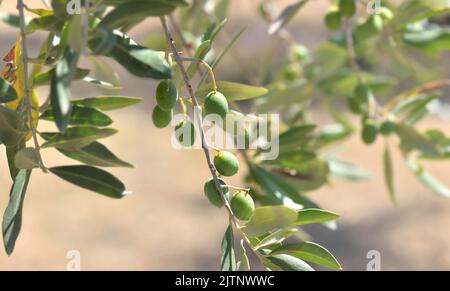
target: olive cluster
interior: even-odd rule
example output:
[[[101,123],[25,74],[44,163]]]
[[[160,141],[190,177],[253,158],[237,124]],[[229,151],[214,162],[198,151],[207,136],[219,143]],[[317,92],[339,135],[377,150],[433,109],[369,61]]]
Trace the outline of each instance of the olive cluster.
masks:
[[[255,204],[248,190],[240,190],[236,192],[230,197],[230,188],[223,179],[219,178],[223,193],[226,197],[222,197],[216,187],[214,179],[208,180],[204,186],[204,192],[208,200],[215,206],[220,208],[225,205],[225,199],[229,200],[231,208],[235,217],[241,220],[249,220],[253,215],[255,208]],[[158,86],[156,90],[156,98],[157,104],[153,110],[152,117],[154,125],[158,128],[164,128],[169,125],[173,117],[174,108],[180,98],[176,84],[171,80],[163,80]],[[230,152],[218,150],[213,160],[214,166],[219,174],[224,177],[230,177],[236,175],[239,170],[239,162],[236,156]],[[229,106],[226,97],[215,89],[206,96],[204,104],[204,110],[206,115],[216,114],[225,119],[229,111]],[[192,146],[195,140],[195,128],[191,121],[184,119],[175,126],[176,137],[180,144],[187,147]],[[185,133],[191,134],[185,137]]]
[[[325,15],[325,24],[328,29],[333,30],[337,30],[341,28],[343,19],[353,17],[356,13],[357,9],[356,0],[339,0],[336,5],[332,5],[327,11]],[[381,7],[378,13],[373,14],[364,19],[361,19],[358,24],[356,29],[356,33],[357,37],[362,38],[368,38],[374,35],[382,30],[385,21],[389,20],[393,18],[393,12],[386,7]]]
[[[367,144],[373,144],[376,140],[379,133],[386,136],[392,134],[396,129],[396,124],[392,117],[386,117],[379,125],[377,121],[375,112],[367,112],[369,100],[374,98],[373,93],[370,87],[366,84],[361,82],[356,87],[354,92],[353,97],[348,99],[348,105],[351,111],[357,114],[362,115],[361,124],[363,129],[361,135],[363,142]]]
[[[375,100],[372,90],[362,79],[355,88],[353,95],[347,99],[349,109],[354,113],[362,116],[361,120],[362,128],[361,137],[364,143],[371,144],[375,142],[379,133],[386,135],[393,133],[396,129],[396,124],[392,117],[384,117],[383,121],[379,124],[376,118],[377,112],[374,104]],[[379,33],[383,28],[384,22],[391,20],[393,17],[393,12],[386,7],[381,7],[378,13],[372,14],[360,19],[358,22],[353,35],[356,41],[363,41]],[[357,2],[354,0],[339,0],[336,4],[331,6],[326,13],[325,18],[325,23],[328,29],[333,30],[339,30],[343,25],[343,19],[350,19],[357,13]]]

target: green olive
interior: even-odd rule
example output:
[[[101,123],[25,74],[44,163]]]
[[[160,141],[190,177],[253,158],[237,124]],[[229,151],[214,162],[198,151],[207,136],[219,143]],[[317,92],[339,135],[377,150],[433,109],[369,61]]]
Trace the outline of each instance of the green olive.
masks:
[[[358,40],[363,41],[375,36],[383,29],[383,18],[379,15],[371,15],[363,22],[358,25],[356,29],[356,35],[358,39]]]
[[[290,51],[291,49],[291,54],[293,59],[299,62],[303,61],[308,55],[308,50],[305,46],[297,44],[298,45],[295,45],[291,46]]]
[[[356,99],[357,100],[362,103],[367,103],[372,94],[370,87],[363,83],[361,83],[357,85],[354,91],[354,96]]]
[[[290,65],[286,65],[282,70],[282,73],[283,79],[289,81],[293,81],[299,78],[300,76],[298,68],[293,64],[288,64]]]
[[[239,168],[239,162],[236,156],[229,152],[225,151],[220,151],[214,158],[214,164],[217,170],[221,175],[229,177],[234,175],[238,172]]]
[[[172,119],[173,115],[173,111],[172,110],[167,112],[168,111],[163,111],[159,106],[155,106],[152,113],[152,120],[154,124],[157,128],[162,128],[167,127],[170,123]]]
[[[160,82],[157,88],[156,93],[156,97],[157,103],[160,108],[165,111],[169,111],[172,110],[176,103],[178,99],[178,91],[177,87],[173,81],[169,80],[165,80],[161,82]]]
[[[355,0],[339,0],[339,9],[343,16],[350,18],[351,17],[355,14],[356,10],[356,5]]]
[[[385,7],[381,7],[379,14],[383,20],[388,21],[394,18],[394,14],[393,13],[389,8]]]
[[[244,191],[239,191],[232,196],[230,204],[232,210],[235,217],[239,219],[244,221],[248,220],[253,216],[255,209],[255,205],[253,200],[250,194]]]
[[[225,119],[229,109],[228,106],[228,102],[226,98],[222,93],[218,92],[212,92],[207,95],[207,96],[205,100],[205,112],[207,115],[212,114],[216,114],[220,116],[221,118]]]
[[[371,118],[368,118],[364,120],[363,124],[362,139],[364,143],[369,145],[374,143],[376,140],[378,133],[378,128],[375,120]]]
[[[382,122],[380,126],[380,133],[386,136],[392,134],[396,129],[396,123],[390,120],[386,120]]]
[[[350,111],[356,114],[361,114],[363,111],[361,104],[355,97],[351,97],[347,99],[347,104]]]
[[[210,179],[205,183],[204,188],[204,192],[206,196],[210,203],[219,208],[223,207],[224,205],[224,201],[219,192],[217,191],[214,179]],[[229,190],[227,186],[226,188],[226,185],[225,181],[219,178],[219,183],[223,186],[222,190],[225,196],[229,196]]]
[[[325,18],[325,22],[326,26],[329,30],[338,30],[341,26],[341,19],[342,15],[340,11],[336,8],[335,7],[330,9],[326,12]]]
[[[196,137],[195,128],[191,121],[187,120],[181,120],[175,127],[175,134],[177,139],[182,146],[187,147],[191,147],[195,142]]]

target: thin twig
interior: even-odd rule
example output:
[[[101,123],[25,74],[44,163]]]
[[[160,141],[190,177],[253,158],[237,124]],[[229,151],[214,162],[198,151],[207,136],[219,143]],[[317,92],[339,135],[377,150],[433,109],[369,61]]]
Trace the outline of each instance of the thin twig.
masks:
[[[215,75],[212,68],[207,62],[202,59],[198,58],[188,58],[182,57],[181,60],[183,61],[196,62],[203,65],[206,69],[210,77],[213,87],[213,91],[216,92],[217,92],[218,88]]]
[[[357,61],[357,57],[354,44],[351,24],[351,20],[348,18],[344,18],[344,22],[343,27],[346,41],[346,45],[347,51],[349,55],[349,61],[353,71],[355,72],[359,83],[364,83],[364,79],[361,68]],[[374,116],[380,111],[378,103],[374,95],[373,97],[372,93],[368,101],[368,109],[369,115]]]
[[[34,142],[35,148],[37,154],[39,165],[42,171],[46,173],[47,171],[42,158],[40,151],[40,146],[37,137],[36,129],[34,128],[33,119],[31,98],[29,82],[28,75],[28,62],[27,43],[25,29],[25,24],[24,5],[23,0],[17,0],[17,8],[19,12],[20,22],[20,28],[22,51],[22,60],[24,71],[24,76],[23,76],[25,91],[25,108],[27,112],[29,126],[32,133],[32,137]]]
[[[193,55],[195,52],[193,46],[188,43],[181,30],[178,24],[175,20],[171,14],[169,14],[169,20],[175,32],[178,36],[179,37],[183,47],[185,47],[188,51],[190,55]]]
[[[363,80],[361,73],[361,69],[357,61],[356,52],[355,54],[354,44],[351,26],[350,25],[350,20],[347,18],[345,18],[343,27],[345,35],[346,43],[346,47],[349,57],[349,61],[352,68],[355,73],[357,73],[357,76],[360,82],[364,81]]]
[[[178,36],[181,42],[182,46],[186,49],[187,53],[188,56],[193,57],[195,54],[195,50],[192,44],[189,44],[184,35],[179,25],[175,19],[174,18],[172,14],[170,14],[168,15],[170,23],[173,28],[175,32]],[[203,73],[201,69],[202,68],[198,68],[199,72],[202,76]]]
[[[443,79],[445,80],[432,81],[434,82],[427,83],[420,86],[411,90],[405,92],[393,98],[389,103],[385,105],[384,109],[387,111],[391,110],[402,101],[408,97],[422,93],[426,91],[434,90],[441,87],[446,86],[450,86],[450,79]]]
[[[209,168],[215,183],[216,189],[220,194],[224,201],[227,210],[230,216],[234,217],[231,207],[222,189],[216,169],[213,164],[211,159],[210,152],[203,129],[201,112],[201,108],[198,102],[193,89],[190,79],[184,66],[183,61],[177,50],[173,37],[167,25],[165,17],[160,17],[161,23],[168,42],[176,62],[179,68],[182,75],[189,94],[195,109],[194,111],[200,116],[196,116],[198,129],[200,130],[202,146],[207,162]]]
[[[170,30],[169,31],[165,17],[160,17],[161,23],[168,42],[176,62],[182,75],[190,96],[192,102],[195,109],[194,111],[197,115],[196,118],[198,123],[197,125],[201,134],[202,148],[204,152],[209,169],[215,183],[216,189],[219,193],[224,201],[225,207],[228,213],[230,222],[240,234],[245,241],[262,263],[264,258],[259,252],[255,250],[255,249],[235,218],[229,202],[224,193],[215,167],[212,162],[210,154],[210,150],[204,132],[202,122],[201,110],[193,89],[192,84],[183,63],[183,59],[179,54]]]

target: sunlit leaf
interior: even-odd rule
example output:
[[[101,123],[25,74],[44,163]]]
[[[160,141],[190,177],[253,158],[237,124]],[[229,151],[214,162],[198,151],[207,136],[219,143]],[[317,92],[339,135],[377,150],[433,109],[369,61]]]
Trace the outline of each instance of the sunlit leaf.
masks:
[[[31,170],[20,170],[16,176],[12,187],[10,191],[10,196],[8,205],[4,213],[2,227],[4,244],[6,252],[9,256],[12,253],[15,247],[15,244],[20,232],[22,224],[22,216],[23,204],[27,188],[30,178],[31,174]]]
[[[270,26],[268,32],[271,35],[276,33],[281,29],[287,25],[305,3],[307,3],[307,0],[301,0],[293,3],[286,7],[283,11],[280,16],[278,16],[275,20]]]
[[[394,174],[391,156],[389,147],[386,144],[383,156],[384,177],[385,181],[389,194],[391,200],[393,204],[396,204],[396,199],[394,183]]]
[[[245,233],[249,236],[255,236],[262,235],[273,230],[288,227],[294,224],[297,218],[297,213],[294,209],[284,206],[266,206],[262,207],[256,208],[254,214],[249,222],[245,224],[242,228]]]
[[[270,255],[272,256],[278,254],[287,254],[295,257],[299,259],[303,260],[323,266],[333,269],[341,270],[341,266],[334,256],[325,248],[315,243],[311,242],[303,242],[301,243],[284,245],[274,250]]]
[[[259,87],[242,84],[224,81],[217,81],[218,90],[229,100],[244,100],[256,98],[264,95],[269,91],[263,87]],[[203,98],[212,91],[212,84],[206,84],[198,88],[196,94],[197,95]]]
[[[232,226],[230,225],[227,229],[224,235],[222,242],[222,248],[221,269],[223,271],[234,271],[237,269],[236,266],[236,260],[234,246],[234,239]]]
[[[64,180],[78,186],[112,198],[119,199],[123,197],[125,193],[125,187],[123,183],[111,174],[103,170],[90,166],[78,165],[76,166],[68,166],[54,167],[49,169],[51,173],[52,173]]]

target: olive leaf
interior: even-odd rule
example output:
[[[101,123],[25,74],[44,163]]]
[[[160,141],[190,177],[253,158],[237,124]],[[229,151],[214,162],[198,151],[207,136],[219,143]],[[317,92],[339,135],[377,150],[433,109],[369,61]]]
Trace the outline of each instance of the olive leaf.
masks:
[[[49,169],[51,173],[52,173],[64,180],[85,189],[93,191],[111,198],[120,199],[125,195],[125,186],[121,181],[111,174],[103,170],[91,166],[79,165],[74,166],[68,166],[54,167]]]
[[[30,178],[31,174],[31,170],[21,169],[15,177],[13,185],[10,191],[10,197],[8,205],[4,213],[2,227],[4,244],[7,255],[11,255],[15,247],[15,244],[20,232],[22,224],[22,214],[23,206],[25,195]]]
[[[224,235],[222,242],[222,248],[221,269],[223,271],[234,271],[237,269],[236,264],[236,260],[234,246],[234,239],[232,226],[230,225],[227,229]]]

